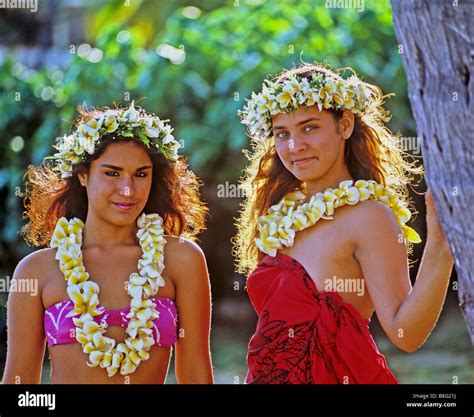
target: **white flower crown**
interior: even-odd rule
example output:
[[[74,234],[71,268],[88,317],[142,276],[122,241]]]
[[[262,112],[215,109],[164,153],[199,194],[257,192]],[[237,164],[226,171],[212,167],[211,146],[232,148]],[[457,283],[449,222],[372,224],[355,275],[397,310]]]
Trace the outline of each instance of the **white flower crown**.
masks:
[[[141,109],[136,109],[133,101],[128,109],[108,109],[102,115],[92,118],[86,123],[79,125],[75,131],[70,135],[58,138],[55,147],[59,152],[48,158],[56,161],[55,169],[60,171],[63,179],[71,176],[74,166],[83,162],[89,155],[93,155],[100,140],[105,136],[110,134],[112,138],[119,137],[134,137],[140,139],[147,147],[154,146],[167,158],[171,160],[177,160],[177,152],[181,145],[172,134],[173,128],[159,117],[148,113]]]
[[[317,105],[319,109],[350,110],[356,113],[362,113],[367,107],[369,93],[360,79],[354,75],[347,79],[336,78],[319,74],[313,74],[310,79],[298,75],[290,78],[281,83],[274,82],[267,79],[262,83],[262,91],[258,94],[252,92],[251,99],[247,99],[244,108],[237,113],[241,119],[241,123],[247,126],[249,136],[256,140],[267,140],[272,134],[272,117],[279,113],[293,111],[299,107]]]

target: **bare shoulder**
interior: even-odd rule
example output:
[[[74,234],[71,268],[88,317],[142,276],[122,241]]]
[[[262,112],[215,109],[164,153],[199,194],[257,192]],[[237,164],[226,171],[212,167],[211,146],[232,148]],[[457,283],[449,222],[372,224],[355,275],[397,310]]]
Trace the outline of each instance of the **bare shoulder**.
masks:
[[[56,250],[51,248],[46,248],[44,249],[40,249],[33,252],[24,257],[18,264],[15,270],[15,276],[21,278],[30,278],[33,274],[38,280],[43,276],[42,272],[50,270],[54,266],[56,266],[56,262],[55,257]]]
[[[204,257],[204,253],[198,244],[189,239],[181,237],[171,236],[166,235],[165,238],[167,243],[166,244],[165,252],[169,250],[171,257],[179,257],[182,261],[189,260],[196,260],[200,258]]]
[[[402,233],[392,209],[379,201],[371,200],[366,200],[355,205],[349,214],[348,219],[353,226],[352,229],[354,233],[354,240],[357,246],[361,246],[372,245],[376,242],[390,241],[394,242],[398,242]]]
[[[198,244],[187,238],[171,236],[165,236],[166,242],[165,253],[166,267],[170,272],[174,280],[178,282],[184,277],[188,277],[194,275],[200,275],[198,274],[191,274],[189,272],[202,271],[207,269],[205,256],[202,250]]]
[[[387,228],[394,228],[398,229],[398,224],[394,214],[390,208],[381,202],[373,200],[366,200],[354,205],[349,214],[350,220],[357,226],[365,228],[365,227],[370,226],[370,228],[382,227]]]
[[[9,302],[15,299],[22,300],[22,303],[28,302],[22,306],[31,305],[30,301],[42,305],[42,299],[44,291],[55,267],[59,271],[55,258],[55,250],[48,248],[34,251],[23,258],[17,265],[13,274],[13,280],[19,288],[28,289],[24,291],[13,291],[9,296]],[[39,294],[39,297],[30,297],[32,290],[35,294]]]

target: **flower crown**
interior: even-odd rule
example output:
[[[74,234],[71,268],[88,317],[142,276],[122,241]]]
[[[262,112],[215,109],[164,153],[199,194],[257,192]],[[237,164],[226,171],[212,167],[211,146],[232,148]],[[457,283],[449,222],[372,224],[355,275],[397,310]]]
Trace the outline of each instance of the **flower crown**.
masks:
[[[55,169],[59,170],[63,179],[71,176],[74,166],[86,160],[89,155],[93,155],[99,142],[105,136],[110,134],[112,138],[121,137],[134,137],[140,139],[147,147],[154,146],[167,158],[171,160],[177,160],[177,150],[181,147],[172,134],[173,128],[159,117],[148,113],[141,109],[136,109],[133,101],[128,109],[108,109],[102,114],[92,118],[85,123],[79,125],[75,131],[70,135],[58,138],[55,147],[59,152],[48,158],[56,161]]]
[[[238,112],[242,124],[246,125],[250,136],[256,140],[267,140],[272,134],[272,117],[279,113],[293,111],[299,107],[317,105],[319,109],[350,110],[356,113],[361,113],[366,109],[368,102],[368,92],[361,80],[354,75],[347,79],[337,78],[315,72],[310,79],[298,75],[291,77],[280,83],[265,79],[262,85],[262,91],[258,94],[252,92],[251,99],[247,99],[244,108]]]

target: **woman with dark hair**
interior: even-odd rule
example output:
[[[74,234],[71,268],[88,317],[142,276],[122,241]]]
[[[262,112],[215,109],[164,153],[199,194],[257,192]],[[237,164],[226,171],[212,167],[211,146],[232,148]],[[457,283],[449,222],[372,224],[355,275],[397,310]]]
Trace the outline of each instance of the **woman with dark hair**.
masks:
[[[253,140],[253,151],[248,154],[250,161],[243,183],[246,196],[237,224],[238,232],[233,244],[238,271],[248,275],[247,293],[259,317],[256,331],[248,345],[246,383],[393,383],[397,382],[369,332],[368,326],[374,310],[388,338],[400,349],[411,353],[420,347],[434,328],[444,302],[453,263],[450,252],[437,218],[430,192],[426,193],[428,238],[416,283],[412,288],[409,277],[408,255],[413,244],[421,241],[417,233],[406,224],[410,218],[407,184],[424,171],[412,161],[408,161],[397,137],[384,125],[388,119],[380,88],[361,81],[354,73],[348,78],[323,66],[306,64],[284,72],[274,80],[266,80],[260,93],[254,93],[240,114]]]
[[[46,341],[51,359],[51,379],[53,383],[164,383],[168,370],[172,346],[176,347],[175,370],[178,383],[212,383],[213,379],[209,345],[210,319],[210,287],[205,257],[194,239],[203,230],[207,209],[200,199],[198,178],[188,169],[184,158],[176,153],[180,145],[173,136],[171,126],[156,116],[132,105],[126,109],[97,109],[81,112],[70,135],[59,139],[53,165],[29,166],[26,175],[25,208],[29,223],[22,229],[27,242],[42,248],[24,258],[15,269],[13,280],[24,281],[37,280],[39,291],[35,297],[25,292],[11,292],[8,301],[8,349],[3,383],[40,383]]]

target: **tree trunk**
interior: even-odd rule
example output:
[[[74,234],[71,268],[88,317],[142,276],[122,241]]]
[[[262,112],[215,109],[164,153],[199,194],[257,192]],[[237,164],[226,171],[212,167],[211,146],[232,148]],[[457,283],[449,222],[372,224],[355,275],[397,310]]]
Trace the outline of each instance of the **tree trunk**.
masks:
[[[474,234],[472,226],[474,222],[474,163],[472,123],[473,108],[471,102],[473,97],[474,83],[472,79],[473,59],[472,42],[473,38],[474,4],[472,0],[437,0],[433,1],[407,0],[391,0],[395,30],[399,43],[399,49],[408,79],[409,96],[417,126],[426,174],[426,180],[432,192],[439,215],[441,224],[453,255],[458,278],[458,295],[463,314],[467,323],[472,342],[474,345]]]

